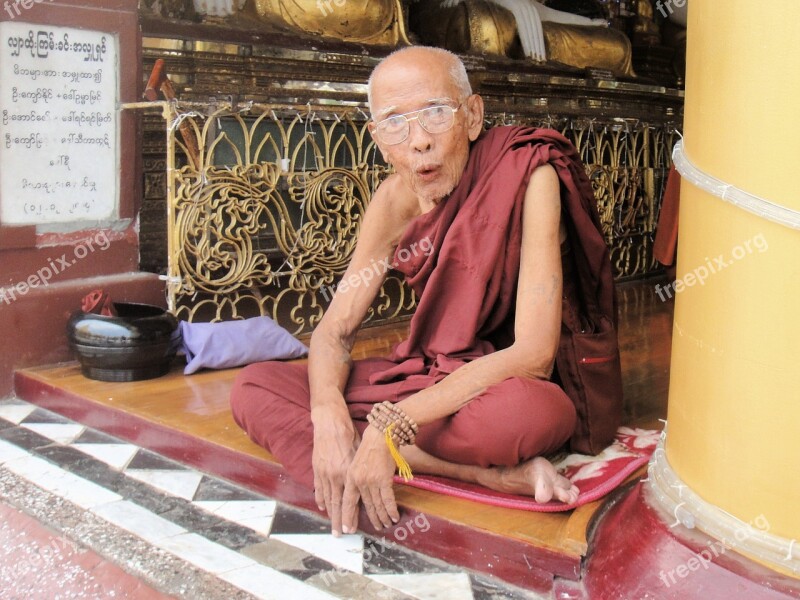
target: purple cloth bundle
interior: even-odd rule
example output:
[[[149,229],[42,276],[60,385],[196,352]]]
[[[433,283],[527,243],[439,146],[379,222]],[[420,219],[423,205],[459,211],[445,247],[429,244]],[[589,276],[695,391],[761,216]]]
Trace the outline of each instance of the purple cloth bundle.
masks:
[[[220,369],[236,367],[262,361],[299,358],[307,355],[309,349],[267,316],[243,320],[209,323],[193,323],[182,321],[180,325],[183,338],[183,347],[187,360],[187,365],[184,371],[184,375],[190,375],[203,368]]]

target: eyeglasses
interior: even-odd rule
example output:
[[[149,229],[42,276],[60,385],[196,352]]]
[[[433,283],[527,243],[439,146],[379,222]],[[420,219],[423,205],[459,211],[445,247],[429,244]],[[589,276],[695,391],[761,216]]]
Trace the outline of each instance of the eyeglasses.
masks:
[[[383,143],[390,145],[395,145],[403,142],[408,138],[410,131],[410,121],[416,119],[424,130],[432,134],[444,133],[453,127],[455,120],[455,113],[462,107],[463,101],[456,108],[446,105],[436,105],[403,114],[393,116],[380,121],[375,124],[375,131]]]

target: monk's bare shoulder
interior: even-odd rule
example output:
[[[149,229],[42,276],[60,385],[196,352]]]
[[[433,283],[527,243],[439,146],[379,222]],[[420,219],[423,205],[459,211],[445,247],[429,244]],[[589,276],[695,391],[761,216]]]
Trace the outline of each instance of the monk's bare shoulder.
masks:
[[[533,172],[528,185],[528,190],[532,192],[530,201],[526,195],[525,210],[534,215],[541,215],[544,211],[548,211],[561,213],[560,189],[560,180],[556,171],[550,164],[545,164],[536,168]],[[559,233],[559,242],[563,243],[567,238],[567,231],[563,219],[559,219],[558,227]]]

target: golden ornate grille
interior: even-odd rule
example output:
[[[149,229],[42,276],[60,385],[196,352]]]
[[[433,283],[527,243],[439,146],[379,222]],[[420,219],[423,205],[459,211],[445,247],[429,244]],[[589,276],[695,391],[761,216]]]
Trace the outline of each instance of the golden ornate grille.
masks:
[[[357,241],[361,220],[372,192],[388,173],[366,129],[367,116],[357,109],[307,107],[305,111],[286,111],[285,107],[251,104],[240,110],[223,107],[185,107],[180,111],[170,104],[167,139],[168,253],[168,300],[171,311],[184,320],[226,320],[267,314],[296,334],[309,333],[321,317],[337,279],[344,271]],[[412,292],[394,275],[389,276],[369,313],[368,322],[382,322],[409,314],[415,304]],[[197,140],[196,150],[187,140]]]

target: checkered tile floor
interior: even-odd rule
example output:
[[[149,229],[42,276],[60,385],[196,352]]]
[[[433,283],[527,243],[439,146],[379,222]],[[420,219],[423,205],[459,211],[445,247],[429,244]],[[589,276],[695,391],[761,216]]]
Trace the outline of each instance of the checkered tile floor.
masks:
[[[43,514],[57,505],[63,507],[61,520],[73,524],[75,520],[98,523],[106,534],[88,534],[74,541],[105,555],[116,554],[109,539],[117,540],[118,565],[146,580],[155,588],[176,597],[197,598],[351,599],[490,600],[535,599],[539,596],[410,551],[392,542],[361,535],[332,537],[326,520],[192,469],[19,400],[0,401],[0,499],[36,516],[37,509]],[[425,520],[419,515],[413,529],[425,530]],[[59,529],[58,517],[47,517],[49,527]],[[134,544],[138,552],[130,556]]]

